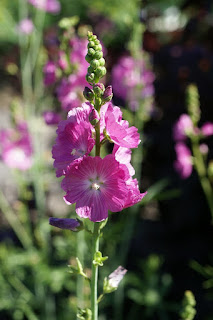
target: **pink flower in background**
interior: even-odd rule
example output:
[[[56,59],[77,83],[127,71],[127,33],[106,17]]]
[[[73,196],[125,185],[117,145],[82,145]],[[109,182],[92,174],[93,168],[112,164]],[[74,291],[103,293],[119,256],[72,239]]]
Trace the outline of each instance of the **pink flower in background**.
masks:
[[[67,170],[64,180],[62,182],[62,187],[67,193],[65,197],[66,202],[71,204],[76,203],[76,211],[79,216],[84,218],[88,218],[94,222],[102,221],[108,217],[108,210],[114,212],[121,211],[125,204],[126,199],[128,195],[128,189],[126,185],[126,181],[128,176],[128,172],[124,165],[120,165],[118,161],[116,161],[113,155],[108,155],[103,159],[96,157],[91,157],[89,156],[77,161]]]
[[[44,82],[45,86],[48,86],[54,84],[56,80],[56,66],[54,62],[50,61],[48,61],[44,67],[43,69],[44,73]]]
[[[203,135],[207,137],[213,135],[213,123],[209,122],[207,122],[201,127],[201,131]]]
[[[76,159],[81,158],[85,155],[90,153],[95,143],[94,139],[92,137],[91,125],[85,121],[81,121],[79,125],[77,122],[72,122],[68,120],[59,122],[59,126],[57,131],[58,135],[56,139],[56,143],[53,147],[52,151],[53,159],[55,159],[54,164],[56,171],[56,176],[59,177],[65,174],[68,165],[69,165]]]
[[[34,25],[31,19],[27,18],[22,20],[21,20],[17,27],[17,30],[21,33],[28,35],[32,33],[34,29]]]
[[[191,119],[189,115],[185,114],[182,114],[178,120],[175,124],[173,130],[173,136],[176,141],[185,140],[187,137],[187,133],[192,133],[193,131],[193,124]]]
[[[59,51],[58,64],[59,67],[63,70],[64,70],[68,67],[68,63],[67,61],[65,52],[61,51]]]
[[[28,0],[29,3],[33,5],[33,6],[37,8],[45,11],[51,13],[58,13],[60,10],[61,9],[60,2],[56,0]]]
[[[183,143],[182,142],[178,142],[175,147],[176,155],[177,155],[177,159],[174,164],[174,166],[178,173],[180,174],[181,178],[185,179],[189,177],[191,175],[193,167],[192,164],[192,157],[190,149]]]
[[[201,153],[204,155],[207,155],[209,151],[209,150],[208,146],[204,143],[200,144],[199,148]]]
[[[137,148],[137,147],[140,142],[140,136],[137,128],[133,126],[129,128],[129,124],[128,121],[122,120],[122,113],[119,107],[115,107],[110,103],[106,104],[101,107],[101,132],[105,129],[107,134],[114,143],[122,147],[129,148]]]
[[[152,97],[154,93],[154,88],[153,84],[155,77],[152,71],[148,69],[145,63],[145,60],[139,59],[137,60],[130,56],[123,56],[118,62],[112,69],[112,83],[114,95],[127,101],[131,110],[135,111],[139,108],[139,104],[135,103],[135,101],[139,101],[144,98]]]
[[[70,79],[67,79],[63,78],[57,89],[57,96],[63,110],[68,111],[79,106],[81,103],[83,98],[82,91],[82,87],[77,85],[76,81],[74,82],[68,80]],[[75,80],[77,80],[77,77],[75,77]],[[74,78],[74,77],[75,76],[71,77]]]
[[[32,148],[30,136],[25,123],[21,123],[23,124],[18,125],[16,130],[14,129],[7,129],[0,131],[0,135],[1,155],[2,159],[7,166],[11,168],[15,168],[23,171],[29,169],[32,165]]]
[[[44,111],[43,113],[43,117],[45,121],[46,124],[49,125],[55,125],[59,123],[62,119],[61,120],[61,115],[55,112],[51,111]]]

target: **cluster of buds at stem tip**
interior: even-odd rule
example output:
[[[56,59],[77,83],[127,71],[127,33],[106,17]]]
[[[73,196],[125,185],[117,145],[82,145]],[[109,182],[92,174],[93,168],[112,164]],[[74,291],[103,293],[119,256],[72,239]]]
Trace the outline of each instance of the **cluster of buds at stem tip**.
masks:
[[[192,84],[190,84],[187,88],[187,102],[188,112],[191,119],[194,125],[195,126],[196,126],[200,119],[200,105],[198,89],[196,85]]]
[[[87,82],[91,84],[98,83],[101,78],[106,74],[105,61],[103,57],[102,47],[99,40],[98,40],[96,35],[92,35],[94,34],[92,32],[88,32],[88,42],[89,40],[88,46],[88,50],[87,54],[85,58],[86,60],[90,65],[88,68],[88,72],[86,76],[86,78]]]

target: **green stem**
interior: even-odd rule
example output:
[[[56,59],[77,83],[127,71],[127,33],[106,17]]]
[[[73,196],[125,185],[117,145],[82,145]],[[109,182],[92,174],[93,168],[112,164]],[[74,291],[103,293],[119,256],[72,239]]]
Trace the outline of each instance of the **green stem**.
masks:
[[[97,293],[98,275],[98,265],[96,265],[92,262],[92,270],[91,289],[91,306],[92,316],[92,320],[98,320],[98,308]],[[94,223],[93,243],[92,254],[92,259],[93,260],[97,251],[99,251],[99,235],[100,237],[99,223]]]
[[[207,172],[203,157],[200,151],[198,141],[194,139],[192,142],[192,148],[194,159],[195,168],[198,174],[202,188],[204,192],[206,199],[211,213],[212,221],[213,219],[213,191],[209,180],[207,174]]]
[[[82,276],[78,276],[77,279],[77,303],[78,307],[82,308],[83,310],[84,306],[84,277]],[[83,266],[84,256],[84,236],[85,238],[84,230],[81,230],[83,231],[77,233],[77,255]]]

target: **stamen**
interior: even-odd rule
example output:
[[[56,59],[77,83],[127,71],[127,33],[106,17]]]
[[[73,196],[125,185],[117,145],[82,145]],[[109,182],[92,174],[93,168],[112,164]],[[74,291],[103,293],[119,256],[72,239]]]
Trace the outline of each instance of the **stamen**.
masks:
[[[100,185],[96,183],[92,183],[92,185],[91,186],[93,190],[99,190],[100,189]]]
[[[75,155],[76,153],[76,149],[73,149],[71,153],[71,155]]]

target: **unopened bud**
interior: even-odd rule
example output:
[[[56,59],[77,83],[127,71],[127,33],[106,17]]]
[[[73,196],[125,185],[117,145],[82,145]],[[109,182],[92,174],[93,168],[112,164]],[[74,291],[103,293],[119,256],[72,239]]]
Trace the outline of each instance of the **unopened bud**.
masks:
[[[92,83],[94,81],[94,77],[95,77],[94,73],[89,73],[91,74],[87,73],[86,77],[86,81],[90,83]]]
[[[108,102],[111,101],[112,97],[113,97],[112,86],[110,86],[112,85],[108,86],[105,90],[102,98],[104,102]]]
[[[95,71],[96,76],[100,79],[101,78],[106,74],[106,68],[104,67],[98,67]]]
[[[96,109],[92,109],[91,113],[89,115],[89,119],[90,123],[94,126],[98,123],[99,119],[99,115]]]
[[[94,49],[93,48],[89,48],[88,51],[88,55],[90,56],[94,56],[96,53]],[[95,58],[96,58],[96,57],[95,56]]]
[[[102,51],[99,51],[95,52],[95,56],[94,54],[95,59],[99,59],[98,60],[102,58],[103,56],[103,52]]]
[[[91,102],[92,102],[94,98],[94,94],[93,90],[89,89],[91,88],[85,87],[83,93],[83,94],[85,98],[86,99]]]
[[[99,66],[99,61],[96,59],[95,59],[91,61],[90,64],[93,69],[97,69]]]
[[[93,87],[95,94],[99,97],[101,97],[104,92],[105,88],[103,84],[102,83],[98,83]]]
[[[99,60],[99,64],[100,66],[104,66],[105,64],[105,59],[104,58],[100,58]]]

